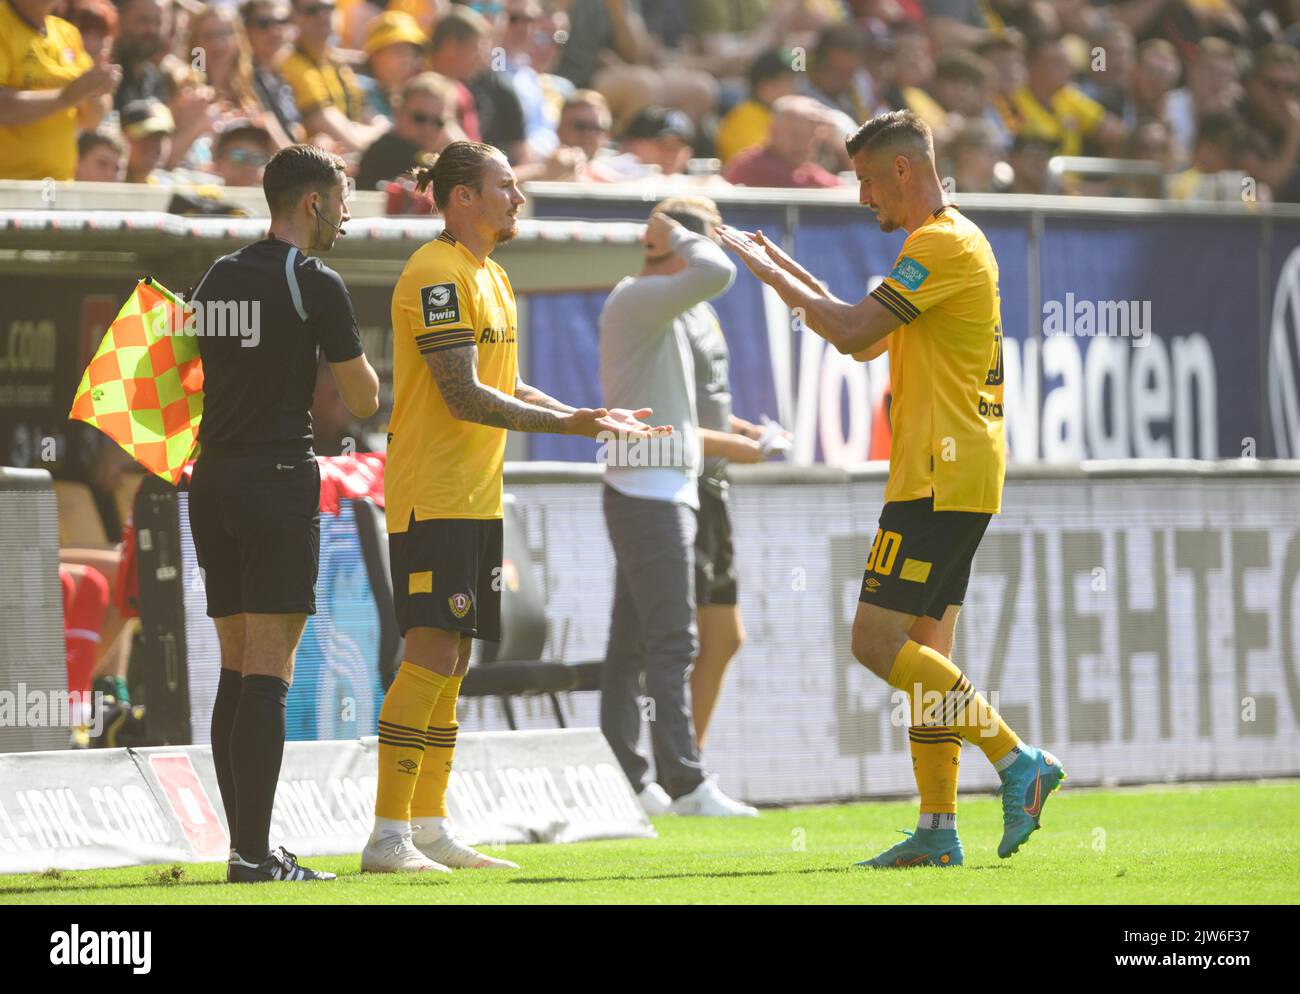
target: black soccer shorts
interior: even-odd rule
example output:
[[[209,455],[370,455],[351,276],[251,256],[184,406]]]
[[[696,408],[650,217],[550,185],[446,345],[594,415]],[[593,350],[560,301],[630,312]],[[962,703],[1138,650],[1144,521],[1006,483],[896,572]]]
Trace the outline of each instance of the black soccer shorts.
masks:
[[[500,641],[503,529],[503,519],[434,519],[419,521],[412,516],[406,532],[389,534],[390,564],[396,616],[403,637],[413,627],[431,627],[456,632],[487,641]]]
[[[934,511],[932,497],[917,500],[890,502],[884,505],[865,569],[859,601],[908,614],[942,619],[946,607],[963,603],[969,580],[973,558],[991,519],[991,514],[959,511]]]
[[[699,486],[700,505],[695,550],[695,590],[697,607],[712,605],[736,605],[738,593],[731,524],[728,501],[705,486]]]
[[[188,497],[190,528],[207,598],[207,615],[216,619],[241,613],[314,614],[320,538],[320,473],[315,457],[309,452],[288,455],[272,451],[228,450],[205,445],[192,473]]]

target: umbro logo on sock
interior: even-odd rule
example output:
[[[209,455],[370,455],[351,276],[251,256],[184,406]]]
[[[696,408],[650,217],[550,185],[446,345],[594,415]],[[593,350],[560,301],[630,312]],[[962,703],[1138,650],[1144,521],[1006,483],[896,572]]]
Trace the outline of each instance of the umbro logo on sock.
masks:
[[[403,759],[396,764],[400,767],[404,773],[415,775],[419,768],[419,764],[411,759]]]

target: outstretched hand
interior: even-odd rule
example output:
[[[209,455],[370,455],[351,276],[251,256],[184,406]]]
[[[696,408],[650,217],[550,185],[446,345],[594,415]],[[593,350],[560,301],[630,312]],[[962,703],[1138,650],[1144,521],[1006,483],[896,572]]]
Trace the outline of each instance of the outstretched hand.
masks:
[[[615,434],[628,439],[636,439],[672,434],[673,426],[652,426],[639,420],[653,411],[647,408],[634,411],[623,409],[592,409],[580,408],[566,416],[566,433],[595,438],[604,433]]]

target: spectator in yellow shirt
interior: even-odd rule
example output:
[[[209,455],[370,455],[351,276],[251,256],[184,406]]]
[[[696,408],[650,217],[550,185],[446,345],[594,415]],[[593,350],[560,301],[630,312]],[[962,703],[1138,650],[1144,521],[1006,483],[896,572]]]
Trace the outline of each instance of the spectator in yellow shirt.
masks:
[[[322,134],[331,137],[345,152],[360,152],[386,130],[387,121],[372,123],[373,114],[366,108],[363,90],[352,69],[337,58],[330,44],[335,0],[294,0],[292,6],[294,19],[299,31],[296,47],[280,66],[280,72],[292,89],[297,106],[309,136]]]
[[[121,68],[104,62],[95,63],[85,51],[77,28],[52,14],[57,0],[3,0],[0,4],[0,179],[73,180],[78,161],[77,130],[95,128],[108,110],[110,96],[121,79]]]
[[[1016,93],[1013,102],[1021,122],[1021,130],[1028,130],[1059,142],[1061,155],[1076,156],[1083,154],[1085,138],[1094,141],[1106,154],[1113,154],[1124,137],[1124,126],[1097,102],[1084,94],[1073,82],[1073,69],[1066,49],[1061,39],[1048,37],[1032,42],[1027,58],[1028,84]]]
[[[760,55],[751,66],[749,72],[750,98],[736,105],[724,116],[719,125],[715,140],[716,152],[724,165],[738,153],[748,148],[764,145],[769,137],[772,115],[771,108],[777,99],[796,93],[796,78],[788,58],[779,50],[771,50]]]

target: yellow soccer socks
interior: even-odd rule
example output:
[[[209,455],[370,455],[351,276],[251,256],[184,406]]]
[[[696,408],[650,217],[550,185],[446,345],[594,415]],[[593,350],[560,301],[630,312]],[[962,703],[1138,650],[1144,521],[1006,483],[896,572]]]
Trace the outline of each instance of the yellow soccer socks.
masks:
[[[378,722],[378,780],[376,804],[376,819],[406,823],[410,820],[412,799],[418,782],[426,747],[426,733],[433,713],[450,678],[404,660],[384,699]]]
[[[910,695],[913,704],[912,721],[916,731],[926,735],[926,725],[952,728],[960,737],[977,745],[996,768],[1019,746],[1020,741],[980,693],[975,692],[966,676],[948,659],[936,650],[909,639],[898,653],[888,679],[890,685]],[[954,795],[956,766],[954,765]]]
[[[913,725],[909,730],[909,742],[915,778],[920,795],[921,826],[929,828],[947,828],[955,825],[960,754],[962,740],[953,727],[937,725]]]
[[[411,802],[411,820],[425,826],[441,827],[447,815],[446,794],[452,767],[458,729],[456,717],[456,705],[463,676],[448,678],[430,715],[425,740],[424,757]]]

